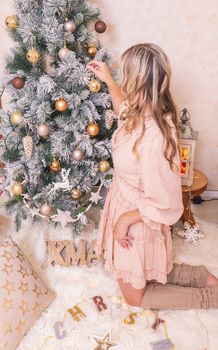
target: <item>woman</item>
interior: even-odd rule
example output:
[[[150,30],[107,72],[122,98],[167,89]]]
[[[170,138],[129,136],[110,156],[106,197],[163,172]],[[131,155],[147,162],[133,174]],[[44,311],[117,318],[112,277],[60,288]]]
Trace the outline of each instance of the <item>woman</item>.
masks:
[[[154,44],[139,44],[128,49],[122,56],[122,70],[123,76],[120,89],[116,84],[106,64],[102,62],[92,61],[86,67],[108,86],[115,112],[118,116],[118,127],[115,131],[112,138],[112,152],[114,167],[114,173],[112,185],[108,193],[101,218],[97,245],[99,254],[105,249],[105,268],[113,273],[114,277],[118,280],[123,296],[129,305],[163,309],[213,307],[218,304],[218,292],[216,287],[218,280],[208,272],[204,266],[194,267],[183,264],[173,266],[172,246],[170,226],[177,222],[183,212],[180,169],[180,159],[177,144],[177,119],[176,110],[169,89],[171,72],[168,58],[161,48]],[[175,287],[174,283],[183,286],[196,288]]]

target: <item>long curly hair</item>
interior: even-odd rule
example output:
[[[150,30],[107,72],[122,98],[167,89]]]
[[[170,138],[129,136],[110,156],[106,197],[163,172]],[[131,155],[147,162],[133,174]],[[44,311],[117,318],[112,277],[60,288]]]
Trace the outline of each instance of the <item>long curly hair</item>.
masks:
[[[121,89],[126,99],[126,106],[121,113],[121,118],[125,120],[125,130],[131,133],[136,127],[138,118],[143,116],[146,106],[148,107],[156,121],[163,135],[165,142],[165,146],[163,152],[165,157],[169,162],[171,169],[179,171],[178,167],[174,164],[173,159],[177,152],[177,145],[172,135],[170,126],[167,120],[166,116],[170,114],[177,131],[177,112],[169,89],[170,85],[171,69],[169,59],[162,49],[157,45],[152,43],[136,44],[125,51],[121,58],[122,80],[121,85]],[[133,153],[139,158],[137,147],[145,132],[145,124],[142,122],[142,130],[132,149]]]

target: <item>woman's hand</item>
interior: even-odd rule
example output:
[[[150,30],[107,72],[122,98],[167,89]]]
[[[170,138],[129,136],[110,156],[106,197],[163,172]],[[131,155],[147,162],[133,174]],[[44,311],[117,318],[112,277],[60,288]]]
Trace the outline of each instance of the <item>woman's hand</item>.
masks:
[[[99,61],[96,60],[92,61],[87,64],[87,68],[95,74],[97,78],[104,82],[109,86],[114,84],[115,83],[112,76],[110,71],[106,63]]]
[[[128,235],[128,232],[129,226],[126,219],[125,214],[122,214],[118,219],[114,227],[113,233],[114,237],[123,248],[127,248],[128,250],[131,246],[132,248],[132,242],[134,239],[134,238]]]

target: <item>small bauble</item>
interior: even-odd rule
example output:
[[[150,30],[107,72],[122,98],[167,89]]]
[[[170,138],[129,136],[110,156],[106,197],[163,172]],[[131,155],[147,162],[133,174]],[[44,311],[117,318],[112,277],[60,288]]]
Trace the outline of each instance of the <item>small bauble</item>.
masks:
[[[110,169],[110,165],[108,161],[104,160],[103,160],[99,162],[99,170],[102,172],[106,172]]]
[[[58,53],[58,55],[61,60],[65,58],[64,57],[68,54],[70,50],[66,47],[64,47],[60,49]]]
[[[75,190],[74,188],[71,192],[71,197],[76,200],[77,200],[81,197],[81,193],[80,190],[75,188]]]
[[[64,24],[64,30],[67,32],[71,33],[75,32],[76,28],[76,24],[71,20],[67,20]]]
[[[12,30],[16,30],[18,27],[19,26],[19,22],[17,16],[14,15],[6,17],[5,23],[8,28]]]
[[[18,195],[17,196],[22,194],[23,190],[22,185],[18,182],[16,182],[16,184],[15,182],[11,188],[11,190],[14,195]]]
[[[45,124],[40,124],[37,129],[37,131],[38,135],[44,138],[46,138],[49,134],[49,127]]]
[[[59,172],[61,168],[61,165],[59,160],[53,160],[50,165],[50,169],[54,172]]]
[[[98,135],[100,130],[98,124],[91,122],[93,123],[91,123],[88,125],[86,131],[87,129],[87,133],[91,136],[95,136]]]
[[[24,77],[20,76],[18,76],[12,79],[14,80],[10,81],[12,82],[12,86],[17,89],[21,89],[23,88],[25,84],[25,80]]]
[[[78,161],[82,161],[84,158],[84,152],[80,149],[75,149],[73,152],[72,156],[73,160]]]
[[[105,32],[106,30],[106,23],[100,20],[96,22],[95,25],[95,29],[97,33],[101,33],[100,34]]]
[[[0,161],[0,169],[4,169],[6,166],[6,164],[4,162]]]
[[[16,125],[20,124],[23,120],[23,116],[21,112],[20,111],[16,111],[12,113],[10,117],[11,123],[15,125]]]
[[[52,212],[52,208],[49,204],[45,203],[47,204],[43,204],[40,208],[40,213],[45,216],[50,216]]]
[[[99,92],[101,88],[101,84],[98,80],[94,79],[92,81],[91,79],[88,85],[89,89],[92,93],[97,93]]]
[[[41,56],[39,51],[35,48],[32,48],[28,50],[27,55],[27,59],[30,63],[35,64],[37,64],[39,61]]]
[[[55,109],[59,111],[59,112],[63,112],[67,110],[68,108],[68,103],[65,99],[61,98],[59,98],[55,103]]]
[[[88,54],[91,58],[95,58],[95,57],[97,53],[97,48],[94,46],[90,46],[87,50]]]

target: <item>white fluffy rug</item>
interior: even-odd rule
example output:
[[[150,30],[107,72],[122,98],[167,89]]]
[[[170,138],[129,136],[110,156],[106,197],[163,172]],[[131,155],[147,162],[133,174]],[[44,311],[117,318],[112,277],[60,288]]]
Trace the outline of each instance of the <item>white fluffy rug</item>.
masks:
[[[90,267],[72,267],[68,268],[57,266],[42,270],[35,262],[33,255],[33,245],[38,233],[37,229],[33,230],[28,226],[15,236],[15,239],[33,263],[38,272],[47,280],[52,289],[56,291],[57,297],[53,304],[44,312],[24,338],[17,350],[82,350],[103,349],[105,348],[97,348],[97,344],[91,336],[97,336],[103,338],[106,333],[110,331],[112,340],[119,344],[110,349],[123,350],[152,350],[151,342],[167,338],[162,324],[155,332],[151,327],[154,317],[150,311],[141,312],[135,319],[135,324],[127,325],[123,321],[132,312],[139,312],[139,309],[129,308],[116,297],[120,295],[117,283],[106,273],[101,265]],[[176,350],[218,350],[218,334],[217,330],[218,310],[194,311],[166,311],[160,313],[160,317],[166,321],[167,332]],[[218,275],[218,227],[205,222],[200,222],[201,228],[205,236],[197,246],[185,242],[174,234],[175,261],[180,262],[185,262],[193,264],[205,264],[214,274]],[[78,322],[74,320],[67,310],[77,304],[87,316]],[[101,313],[98,311],[91,298],[97,295],[102,297],[108,309]],[[55,232],[52,239],[70,239],[70,234],[66,232]],[[63,339],[57,339],[53,325],[60,321],[59,327]]]

